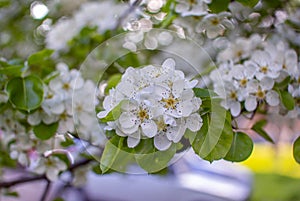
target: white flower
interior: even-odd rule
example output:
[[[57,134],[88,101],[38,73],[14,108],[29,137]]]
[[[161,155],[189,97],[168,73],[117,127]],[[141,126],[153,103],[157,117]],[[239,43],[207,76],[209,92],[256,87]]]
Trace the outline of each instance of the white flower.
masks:
[[[20,164],[24,166],[29,166],[30,160],[30,159],[27,152],[32,148],[33,144],[33,142],[31,138],[30,139],[30,134],[23,133],[21,134],[16,135],[16,142],[11,145],[10,148],[10,156],[15,159],[17,159]]]
[[[272,89],[274,85],[274,80],[268,77],[266,77],[259,81],[255,80],[250,81],[247,87],[248,92],[250,93],[248,97],[246,98],[245,102],[245,106],[246,110],[250,111],[254,111],[256,109],[257,105],[257,101],[261,101],[265,100],[270,106],[277,106],[279,103],[279,96],[277,92],[273,90]]]
[[[208,38],[213,39],[211,38],[215,38],[220,35],[223,35],[226,29],[233,29],[234,27],[233,23],[227,18],[231,16],[229,12],[222,12],[218,14],[209,14],[204,17],[201,22],[197,25],[196,30],[197,32],[201,32],[205,31]]]
[[[86,166],[79,167],[75,169],[73,173],[74,173],[73,180],[72,179],[72,184],[77,187],[83,186],[87,181],[87,175],[90,170],[91,170],[91,166],[89,165],[84,165]]]
[[[161,9],[164,4],[164,1],[162,0],[148,0],[147,7],[148,11],[153,12],[151,13],[156,13]]]
[[[136,147],[142,138],[154,138],[154,144],[157,149],[162,150],[167,150],[172,143],[179,143],[187,128],[193,131],[198,131],[202,125],[202,120],[200,116],[197,112],[202,102],[200,98],[196,98],[192,89],[197,84],[196,80],[192,81],[186,80],[183,72],[175,69],[175,61],[171,58],[163,62],[161,67],[151,65],[136,69],[131,67],[126,70],[120,82],[115,89],[111,89],[109,95],[104,99],[103,106],[105,110],[98,113],[98,118],[103,118],[120,103],[121,113],[115,121],[107,123],[106,130],[115,130],[117,135],[127,138],[128,147]]]
[[[60,94],[62,95],[64,100],[70,99],[72,95],[73,90],[80,89],[83,85],[84,82],[79,71],[72,69],[70,72],[67,65],[63,63],[59,63],[57,66],[57,68],[60,73],[60,75],[52,80],[51,80],[49,84],[49,88],[56,93]]]
[[[66,170],[67,168],[66,164],[55,156],[50,156],[46,158],[42,157],[41,157],[38,163],[36,168],[33,171],[39,174],[43,174],[45,173],[47,177],[50,181],[56,181],[60,172]]]
[[[223,85],[216,87],[215,86],[215,91],[220,97],[224,99],[221,103],[224,108],[229,109],[230,109],[231,114],[235,117],[239,115],[241,111],[241,102],[245,99],[246,95],[246,91],[242,89],[233,83],[231,82],[226,82],[225,82],[223,87]]]
[[[274,79],[278,78],[280,74],[279,70],[280,72],[281,67],[280,65],[275,63],[275,62],[272,58],[268,52],[259,50],[253,53],[251,59],[256,65],[257,70],[255,74],[255,76],[258,80],[262,80],[263,78],[268,77]]]
[[[208,13],[208,8],[207,4],[211,2],[211,0],[187,0],[177,0],[177,5],[176,3],[175,11],[179,13],[184,17],[189,16],[200,16],[204,15]]]

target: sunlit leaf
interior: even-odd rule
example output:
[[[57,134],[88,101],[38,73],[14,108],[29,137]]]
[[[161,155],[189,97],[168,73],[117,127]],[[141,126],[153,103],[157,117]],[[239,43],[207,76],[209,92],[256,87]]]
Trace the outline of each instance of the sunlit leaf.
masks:
[[[100,162],[100,168],[103,174],[108,172],[111,170],[117,171],[118,172],[122,172],[126,171],[127,165],[132,162],[134,161],[134,157],[133,153],[130,152],[134,151],[128,148],[129,147],[124,146],[125,141],[125,138],[116,135],[108,141],[107,142],[104,149]]]
[[[141,140],[141,141],[138,146],[134,149],[135,151],[135,156],[136,160],[140,167],[141,167],[149,173],[153,173],[158,172],[162,170],[168,166],[168,164],[175,154],[176,152],[176,144],[172,143],[171,147],[168,149],[164,151],[160,151],[155,148],[153,143],[153,139],[147,139],[145,140]]]

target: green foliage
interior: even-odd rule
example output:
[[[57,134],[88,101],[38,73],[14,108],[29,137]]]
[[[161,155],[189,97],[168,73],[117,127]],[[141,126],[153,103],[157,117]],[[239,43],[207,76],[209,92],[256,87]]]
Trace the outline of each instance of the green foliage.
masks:
[[[233,137],[233,139],[230,150],[229,151],[224,159],[229,161],[236,162],[240,162],[245,160],[251,155],[253,148],[253,142],[251,138],[246,134],[241,132],[234,132]]]
[[[6,7],[10,5],[11,1],[10,3],[10,0],[0,0],[0,8]]]
[[[280,98],[281,101],[284,106],[287,110],[293,110],[295,106],[295,101],[292,95],[287,91],[278,91]]]
[[[134,161],[134,158],[132,152],[133,150],[126,147],[128,146],[124,145],[125,141],[123,140],[127,139],[116,135],[108,141],[107,142],[104,149],[100,162],[100,168],[103,174],[106,173],[111,170],[115,170],[119,172],[123,172],[126,171],[127,166],[129,163]]]
[[[269,142],[274,143],[274,141],[273,140],[263,128],[267,123],[267,121],[265,120],[261,120],[257,122],[252,126],[251,130],[252,129],[253,130],[259,135]]]
[[[51,59],[51,55],[52,55],[54,51],[53,50],[45,49],[43,50],[42,50],[29,56],[28,60],[28,64],[30,68],[31,71],[37,74],[42,77],[43,77],[51,73],[55,68],[55,64],[53,60]]]
[[[135,158],[140,167],[141,167],[149,173],[154,173],[158,172],[162,170],[168,166],[168,164],[175,154],[176,152],[176,144],[172,143],[171,147],[165,151],[161,151],[157,150],[154,146],[153,139],[144,139],[146,140],[141,140],[137,147],[134,148],[135,152]]]
[[[1,67],[0,68],[0,74],[3,74],[9,76],[21,76],[24,71],[26,68],[22,65],[7,65],[9,66]]]
[[[203,124],[200,130],[195,134],[190,134],[189,139],[195,152],[202,158],[209,161],[218,160],[224,158],[228,152],[230,148],[232,142],[233,134],[231,123],[231,117],[230,113],[223,108],[220,104],[221,99],[216,96],[218,95],[208,89],[194,88],[195,96],[196,96],[202,99],[202,103],[201,107],[206,111],[202,114]]]
[[[8,94],[10,102],[18,109],[23,110],[29,112],[39,107],[41,104],[43,100],[43,96],[44,92],[43,87],[43,83],[41,79],[35,76],[31,75],[30,76],[24,77],[17,77],[12,79],[7,83],[6,90]]]
[[[296,161],[296,162],[300,164],[300,137],[298,137],[294,143],[293,148],[293,154],[294,158]]]
[[[46,125],[48,124],[41,123],[33,128],[34,133],[36,137],[42,140],[47,140],[54,136],[57,130],[58,126],[58,122],[52,124]]]
[[[235,0],[238,2],[244,5],[244,6],[253,7],[256,5],[258,5],[256,4],[260,1],[258,0]]]
[[[9,167],[13,168],[16,167],[16,161],[10,158],[10,157],[9,153],[3,150],[0,150],[0,167]]]
[[[211,0],[213,1],[209,4],[208,5],[210,10],[214,13],[219,13],[223,11],[226,11],[228,8],[230,1],[231,0]]]
[[[111,89],[117,86],[117,85],[120,81],[122,76],[122,74],[115,74],[111,76],[107,82],[107,85],[105,89],[105,93],[108,93],[110,89]]]

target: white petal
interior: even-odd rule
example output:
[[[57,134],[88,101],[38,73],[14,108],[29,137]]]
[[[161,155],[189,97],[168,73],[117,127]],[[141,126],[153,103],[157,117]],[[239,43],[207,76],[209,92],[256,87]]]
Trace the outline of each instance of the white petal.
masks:
[[[174,82],[172,88],[172,93],[176,99],[177,98],[180,97],[182,92],[183,92],[184,84],[184,80],[178,80]]]
[[[55,168],[48,168],[46,171],[46,175],[49,180],[52,181],[56,181],[58,178],[59,170],[58,170]]]
[[[105,117],[106,117],[109,112],[110,111],[102,111],[98,113],[97,116],[100,120],[101,119]]]
[[[119,121],[122,128],[130,128],[134,126],[137,120],[137,117],[134,115],[130,113],[126,112],[125,112],[121,114],[119,118]]]
[[[135,43],[131,42],[125,42],[123,45],[123,47],[133,52],[136,52],[137,51],[137,47]]]
[[[173,143],[167,139],[169,138],[166,137],[166,135],[160,134],[161,135],[156,135],[154,138],[154,145],[158,150],[163,151],[167,150],[171,145]]]
[[[176,120],[172,117],[167,115],[163,115],[164,123],[167,124],[171,125],[172,126],[176,126]]]
[[[27,120],[29,124],[34,126],[39,124],[41,121],[40,113],[38,111],[28,116]]]
[[[186,119],[186,124],[187,128],[193,132],[199,131],[203,124],[202,121],[202,119],[198,113],[195,113],[193,114]]]
[[[175,68],[175,64],[176,66],[175,60],[171,58],[169,58],[165,60],[162,65],[163,68],[174,70]]]
[[[234,101],[232,101],[230,105],[230,111],[233,116],[236,117],[240,114],[241,110],[241,107],[240,102]]]
[[[144,121],[141,125],[142,130],[145,135],[150,138],[154,137],[157,133],[157,126],[154,121],[150,120],[146,120],[148,121]]]
[[[138,131],[134,133],[133,134],[128,136],[127,140],[127,144],[129,148],[131,148],[135,147],[139,144],[140,140],[140,131]]]
[[[186,117],[188,116],[192,113],[193,109],[193,104],[190,100],[186,100],[188,101],[179,102],[177,107],[176,109],[179,115],[183,115],[181,116]]]
[[[257,102],[256,97],[252,96],[248,96],[250,97],[247,97],[245,103],[245,107],[247,111],[253,111],[255,110],[257,106]]]
[[[168,128],[166,134],[167,134],[167,138],[172,141],[176,143],[178,143],[180,141],[184,134],[186,129],[186,126],[183,121],[181,124],[180,124],[176,127],[172,127]]]
[[[278,93],[272,90],[268,92],[267,92],[266,96],[266,100],[269,105],[273,106],[277,106],[279,103],[279,97]]]
[[[261,89],[265,91],[265,90],[269,90],[273,88],[274,84],[274,80],[268,77],[264,77],[260,82]]]

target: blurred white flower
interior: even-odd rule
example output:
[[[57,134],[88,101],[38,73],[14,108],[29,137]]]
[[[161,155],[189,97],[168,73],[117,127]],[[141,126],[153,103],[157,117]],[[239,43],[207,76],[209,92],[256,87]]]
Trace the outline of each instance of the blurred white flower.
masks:
[[[189,16],[200,16],[204,15],[208,13],[208,8],[207,4],[208,4],[212,1],[210,0],[177,0],[177,5],[176,3],[175,11],[179,13],[184,17]]]
[[[67,165],[61,160],[57,157],[53,156],[48,156],[50,157],[41,157],[38,162],[37,166],[33,171],[39,174],[46,174],[46,177],[51,181],[56,181],[60,172],[65,170],[67,169]]]
[[[231,14],[227,12],[220,12],[222,13],[214,14],[209,14],[205,15],[205,16],[197,26],[196,29],[197,32],[205,32],[208,38],[213,39],[211,38],[215,38],[220,35],[222,36],[226,30],[227,29],[233,29],[234,27],[233,23],[227,18],[231,17]]]
[[[274,85],[274,80],[268,77],[264,77],[262,80],[258,81],[259,80],[253,80],[248,83],[247,88],[249,94],[248,98],[247,96],[245,102],[245,107],[247,111],[254,111],[257,107],[257,102],[260,101],[265,101],[271,106],[275,106],[279,105],[279,96],[277,92],[273,90],[272,89]]]

